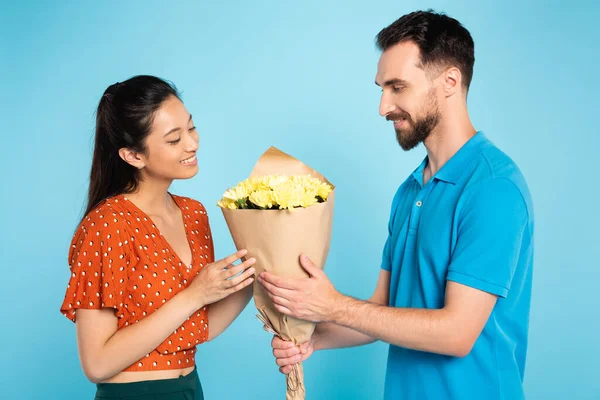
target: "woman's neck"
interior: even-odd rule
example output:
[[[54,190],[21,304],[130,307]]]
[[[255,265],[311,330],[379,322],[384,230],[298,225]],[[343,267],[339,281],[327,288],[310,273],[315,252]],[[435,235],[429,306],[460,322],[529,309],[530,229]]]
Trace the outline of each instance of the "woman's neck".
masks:
[[[170,195],[168,190],[172,181],[163,183],[151,182],[140,179],[137,189],[133,192],[126,195],[127,198],[148,215],[157,215],[159,216],[167,214],[171,212],[177,207]]]

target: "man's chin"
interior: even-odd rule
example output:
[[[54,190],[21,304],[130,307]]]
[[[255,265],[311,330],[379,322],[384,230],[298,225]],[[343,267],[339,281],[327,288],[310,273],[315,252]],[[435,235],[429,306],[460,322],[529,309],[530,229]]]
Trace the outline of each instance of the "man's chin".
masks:
[[[412,150],[420,144],[420,141],[416,140],[413,138],[407,138],[405,133],[397,131],[396,130],[396,135],[398,143],[403,150],[406,151]]]

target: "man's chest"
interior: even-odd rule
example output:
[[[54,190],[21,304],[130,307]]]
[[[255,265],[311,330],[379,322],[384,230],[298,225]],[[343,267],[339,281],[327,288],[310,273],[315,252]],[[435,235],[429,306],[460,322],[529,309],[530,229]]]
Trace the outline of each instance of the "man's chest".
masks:
[[[447,264],[450,260],[453,248],[456,243],[457,227],[457,205],[462,191],[455,186],[434,180],[423,187],[415,185],[407,190],[399,200],[393,224],[393,235],[397,252],[401,251],[406,257],[409,252],[414,258],[423,257],[430,260]]]

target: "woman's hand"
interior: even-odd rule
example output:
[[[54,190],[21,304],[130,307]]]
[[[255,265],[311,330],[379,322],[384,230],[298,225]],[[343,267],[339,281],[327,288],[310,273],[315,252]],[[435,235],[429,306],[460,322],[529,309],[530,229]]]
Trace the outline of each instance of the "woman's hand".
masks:
[[[254,268],[250,268],[256,261],[253,257],[237,265],[233,265],[234,262],[247,254],[247,250],[243,249],[234,254],[210,264],[202,269],[185,290],[199,309],[206,305],[214,303],[250,285],[255,280],[252,276],[255,272]]]

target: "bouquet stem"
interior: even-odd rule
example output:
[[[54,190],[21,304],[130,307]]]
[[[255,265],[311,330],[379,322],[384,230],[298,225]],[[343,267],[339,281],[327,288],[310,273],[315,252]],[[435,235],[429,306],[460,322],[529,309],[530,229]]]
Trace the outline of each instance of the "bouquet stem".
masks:
[[[297,363],[292,366],[292,370],[286,377],[286,383],[287,387],[286,394],[286,400],[301,400],[305,399],[306,390],[304,384],[304,376],[302,363]],[[267,314],[260,311],[257,317],[264,325],[264,330],[281,338],[278,332],[277,333],[269,320]]]

